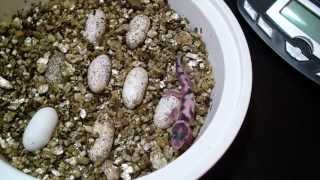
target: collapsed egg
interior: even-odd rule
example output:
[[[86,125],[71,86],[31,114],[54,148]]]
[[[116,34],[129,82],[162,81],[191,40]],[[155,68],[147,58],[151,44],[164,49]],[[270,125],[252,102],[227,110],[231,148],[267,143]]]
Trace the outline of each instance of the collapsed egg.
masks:
[[[113,144],[113,140],[115,131],[113,123],[108,117],[106,114],[99,119],[95,122],[95,124],[93,128],[94,133],[97,133],[99,136],[95,141],[93,145],[89,151],[89,156],[91,160],[95,162],[99,162],[104,160],[108,157],[111,150]]]

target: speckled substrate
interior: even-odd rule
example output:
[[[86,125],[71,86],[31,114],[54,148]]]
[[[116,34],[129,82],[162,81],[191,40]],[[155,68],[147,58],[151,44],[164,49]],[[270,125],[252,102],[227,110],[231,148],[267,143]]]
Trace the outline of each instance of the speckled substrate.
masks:
[[[174,12],[164,0],[117,0],[104,2],[92,0],[71,0],[61,1],[53,0],[47,5],[36,5],[26,14],[17,14],[12,21],[0,23],[0,75],[12,84],[13,89],[9,90],[0,87],[0,152],[12,165],[30,175],[44,179],[106,179],[101,164],[93,164],[88,157],[88,151],[97,136],[92,133],[92,127],[98,115],[106,112],[115,123],[115,138],[111,153],[108,159],[119,169],[121,179],[130,179],[150,173],[155,170],[162,167],[179,156],[170,146],[170,129],[162,130],[155,127],[153,123],[153,114],[163,92],[168,89],[177,88],[179,84],[176,79],[174,66],[176,53],[181,50],[186,55],[183,61],[187,72],[191,75],[196,101],[196,117],[192,125],[194,137],[196,137],[206,117],[210,102],[210,94],[214,85],[212,77],[212,70],[208,62],[205,47],[198,34],[187,30],[187,21]],[[48,145],[44,148],[33,153],[25,151],[22,144],[22,135],[26,126],[35,111],[47,105],[55,108],[59,115],[59,123]],[[143,67],[148,71],[149,79],[149,84],[142,104],[133,110],[126,109],[122,102],[121,92],[125,77],[132,68],[137,66]],[[97,55],[107,53],[112,60],[112,73],[109,85],[103,92],[97,95],[90,92],[87,82],[87,70],[90,63]],[[107,19],[106,31],[99,46],[90,45],[82,36],[87,14],[96,8],[100,8],[105,12]],[[151,28],[144,43],[133,51],[127,47],[125,39],[126,29],[131,18],[139,14],[145,14],[151,18]],[[62,70],[62,81],[47,83],[45,76],[46,66],[40,63],[50,54],[60,51],[65,57]]]

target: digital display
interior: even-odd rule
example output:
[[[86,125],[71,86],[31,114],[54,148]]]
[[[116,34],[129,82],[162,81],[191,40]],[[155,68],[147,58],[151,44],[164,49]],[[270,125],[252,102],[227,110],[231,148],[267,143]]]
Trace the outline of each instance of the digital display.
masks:
[[[288,20],[296,26],[306,34],[310,36],[313,39],[318,42],[320,42],[320,17],[307,8],[302,4],[299,2],[295,1],[291,1],[289,4],[282,9],[281,14]]]

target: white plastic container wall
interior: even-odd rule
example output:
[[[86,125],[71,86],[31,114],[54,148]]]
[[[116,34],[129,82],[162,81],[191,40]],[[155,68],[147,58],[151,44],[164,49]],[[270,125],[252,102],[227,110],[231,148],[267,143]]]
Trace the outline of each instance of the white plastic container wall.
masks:
[[[214,68],[214,77],[216,81],[214,91],[212,94],[213,104],[202,129],[200,135],[191,147],[177,159],[161,169],[138,179],[145,180],[151,180],[174,179],[178,180],[195,179],[201,176],[214,165],[225,152],[234,139],[238,132],[244,119],[250,99],[252,79],[252,73],[250,56],[246,41],[242,31],[236,19],[223,0],[168,0],[172,8],[190,20],[190,28],[202,28],[202,36],[207,48],[209,52],[209,59]],[[0,179],[28,180],[33,178],[15,169],[4,161],[0,156]],[[0,15],[0,19],[14,11],[13,8],[20,8],[25,6],[21,0],[1,0]]]

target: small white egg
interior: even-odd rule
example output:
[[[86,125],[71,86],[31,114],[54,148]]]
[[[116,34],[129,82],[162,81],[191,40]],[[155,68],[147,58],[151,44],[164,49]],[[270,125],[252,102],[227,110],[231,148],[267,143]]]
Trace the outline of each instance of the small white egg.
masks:
[[[130,109],[133,109],[141,103],[143,99],[148,82],[148,74],[146,70],[140,67],[136,67],[129,72],[124,83],[122,95],[125,106]]]
[[[90,43],[97,44],[100,39],[104,33],[105,32],[106,20],[105,14],[102,10],[98,9],[97,9],[88,15],[88,20],[87,18],[86,25],[84,35],[84,36]]]
[[[164,129],[169,128],[172,124],[174,119],[170,118],[170,114],[175,110],[173,109],[179,109],[181,105],[181,101],[177,98],[174,96],[163,96],[160,100],[155,110],[154,118],[153,118],[155,126],[159,128]],[[178,113],[177,111],[176,113]]]
[[[47,107],[39,110],[35,113],[31,120],[28,124],[24,132],[23,137],[23,145],[27,151],[35,151],[40,149],[44,147],[49,141],[51,137],[58,122],[58,115],[54,108]]]
[[[150,26],[150,18],[144,15],[136,15],[131,21],[129,25],[129,30],[126,35],[126,42],[129,48],[134,49],[140,45],[145,39],[149,30]]]
[[[108,84],[110,79],[111,69],[111,61],[109,57],[105,55],[100,55],[93,60],[90,65],[88,71],[87,80],[88,78],[88,85],[91,91],[95,93],[98,93],[102,91]]]

